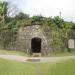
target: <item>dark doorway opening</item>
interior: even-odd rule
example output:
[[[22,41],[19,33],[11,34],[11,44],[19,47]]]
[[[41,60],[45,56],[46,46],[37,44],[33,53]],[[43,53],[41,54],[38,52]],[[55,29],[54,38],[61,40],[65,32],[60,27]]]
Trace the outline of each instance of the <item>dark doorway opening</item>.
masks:
[[[35,37],[36,38],[32,38],[31,43],[31,49],[33,53],[40,53],[41,51],[41,38]]]

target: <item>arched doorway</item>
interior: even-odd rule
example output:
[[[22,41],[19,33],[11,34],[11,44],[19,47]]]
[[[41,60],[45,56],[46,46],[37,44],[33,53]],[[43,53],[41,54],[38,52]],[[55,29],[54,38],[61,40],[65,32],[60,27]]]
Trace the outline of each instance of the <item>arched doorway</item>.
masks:
[[[31,49],[33,53],[40,53],[41,51],[41,38],[35,37],[36,38],[32,38],[31,41]]]

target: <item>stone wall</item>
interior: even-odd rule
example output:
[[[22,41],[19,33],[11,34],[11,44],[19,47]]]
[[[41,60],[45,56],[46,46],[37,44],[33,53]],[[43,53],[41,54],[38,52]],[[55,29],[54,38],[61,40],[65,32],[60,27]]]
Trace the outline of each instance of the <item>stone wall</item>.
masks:
[[[55,36],[52,35],[52,31],[50,27],[46,27],[45,26],[43,27],[43,25],[29,25],[29,26],[22,26],[19,29],[17,33],[12,32],[10,29],[8,30],[8,29],[6,29],[1,32],[0,32],[0,49],[5,49],[5,50],[22,50],[26,52],[28,52],[28,53],[31,52],[31,41],[32,39],[37,37],[37,38],[41,38],[41,40],[42,42],[41,42],[41,52],[43,55],[47,55],[51,53],[51,51],[54,51],[54,49],[53,48],[55,48],[55,50],[58,50],[59,48],[58,46],[60,46],[60,50],[65,50],[65,47],[67,50],[69,47],[68,43],[70,39],[73,39],[74,40],[74,49],[75,49],[75,30],[72,29],[72,30],[70,30],[67,35],[68,36],[68,38],[63,37],[63,35],[62,36],[60,36],[62,40],[61,42],[62,44],[59,43],[59,45],[57,46],[56,44],[55,45],[53,44],[54,37],[58,38]],[[57,47],[58,49],[56,49],[56,47]],[[56,45],[56,47],[55,46]],[[59,37],[58,37],[59,38]],[[58,41],[57,41],[58,42]]]
[[[31,25],[33,26],[28,26],[22,27],[20,28],[18,34],[17,33],[16,45],[16,49],[19,50],[23,50],[29,52],[27,51],[31,52],[31,39],[36,37],[41,38],[42,42],[41,43],[41,53],[44,54],[44,55],[49,53],[51,49],[50,43],[50,39],[52,38],[47,37],[44,31],[42,30],[40,25]],[[50,36],[50,35],[49,34],[49,36]]]

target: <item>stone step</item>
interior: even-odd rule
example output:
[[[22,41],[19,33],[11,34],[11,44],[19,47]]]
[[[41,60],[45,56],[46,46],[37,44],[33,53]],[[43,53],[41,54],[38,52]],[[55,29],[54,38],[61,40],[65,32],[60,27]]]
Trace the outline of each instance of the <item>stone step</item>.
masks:
[[[32,57],[41,57],[41,53],[32,53]]]

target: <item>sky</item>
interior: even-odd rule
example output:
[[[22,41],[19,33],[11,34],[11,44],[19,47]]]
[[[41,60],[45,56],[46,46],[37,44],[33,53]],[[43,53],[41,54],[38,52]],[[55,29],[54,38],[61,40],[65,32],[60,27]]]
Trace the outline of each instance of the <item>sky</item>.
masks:
[[[8,1],[12,4],[16,5],[20,10],[21,8],[21,12],[22,11],[25,13],[29,14],[30,16],[37,15],[41,15],[47,17],[52,17],[60,15],[59,14],[60,11],[61,13],[61,17],[67,21],[71,21],[75,22],[75,0],[6,0]]]

